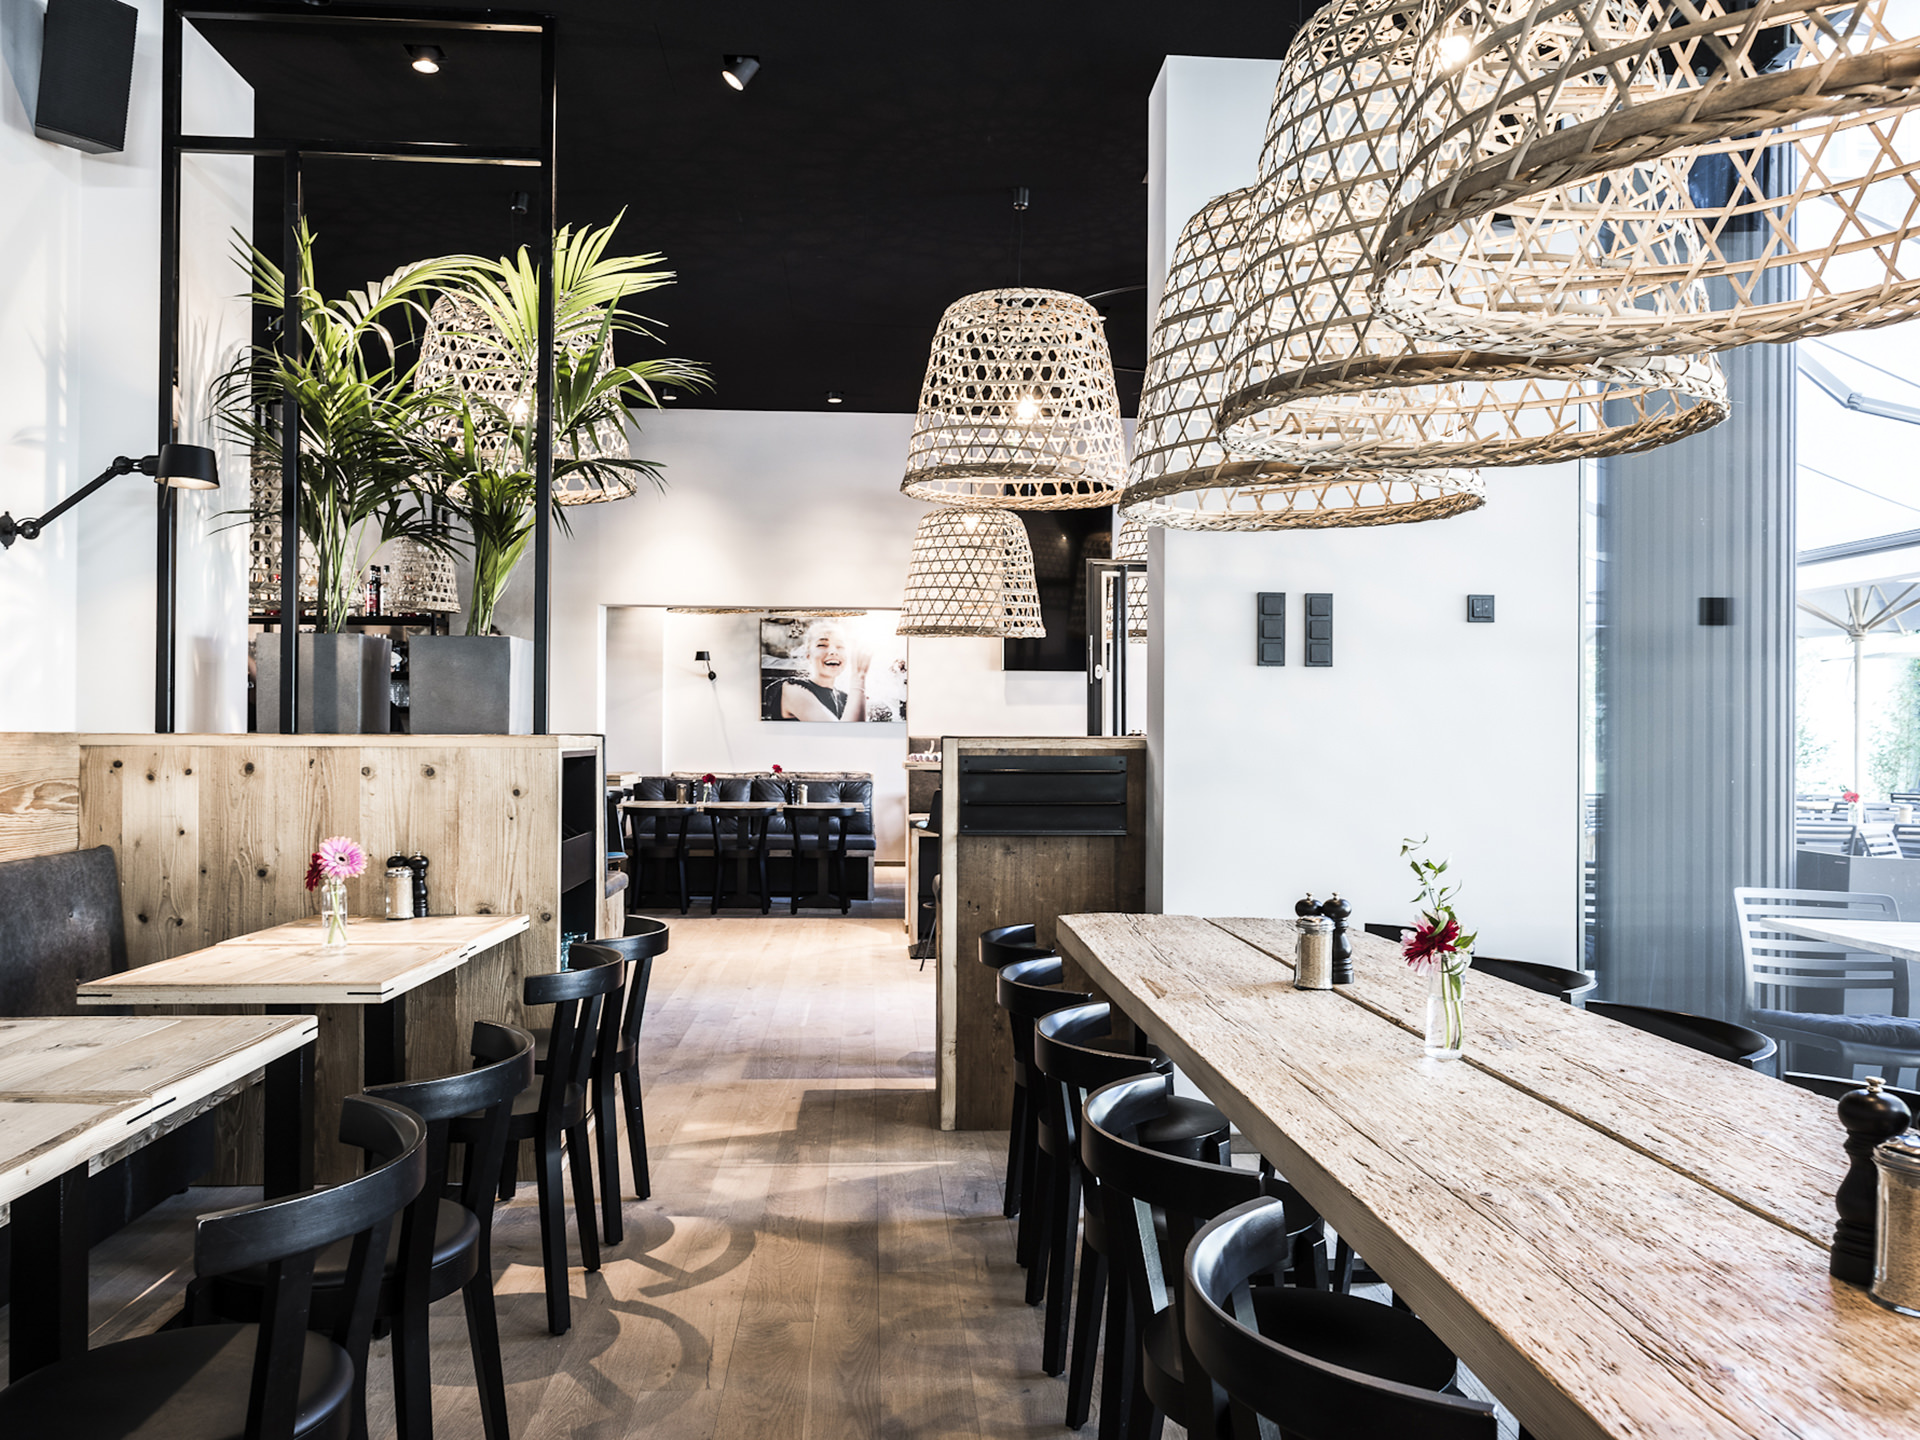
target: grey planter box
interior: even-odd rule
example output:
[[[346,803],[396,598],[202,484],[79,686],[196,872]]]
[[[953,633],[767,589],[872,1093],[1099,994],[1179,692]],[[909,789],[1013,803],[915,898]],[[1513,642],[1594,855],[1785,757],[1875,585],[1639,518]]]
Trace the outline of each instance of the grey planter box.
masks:
[[[302,632],[298,637],[297,731],[304,733],[387,733],[391,731],[391,641],[386,637],[355,633],[321,634]],[[258,732],[271,733],[280,731],[279,704],[280,636],[276,633],[260,636],[256,646],[256,703]]]
[[[533,646],[531,640],[510,636],[419,636],[409,642],[410,730],[416,734],[532,734],[533,690]]]

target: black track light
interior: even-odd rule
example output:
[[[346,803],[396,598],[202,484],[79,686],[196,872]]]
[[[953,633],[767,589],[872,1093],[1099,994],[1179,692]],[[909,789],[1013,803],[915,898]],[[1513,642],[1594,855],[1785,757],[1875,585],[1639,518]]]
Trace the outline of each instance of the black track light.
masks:
[[[427,44],[410,44],[405,46],[406,51],[410,57],[411,67],[416,71],[423,74],[437,74],[445,57],[445,53],[439,46]]]
[[[826,402],[830,405],[838,406],[844,403],[844,396],[843,392],[835,391],[829,391],[826,395]]]
[[[722,75],[727,84],[737,91],[744,91],[761,66],[758,57],[749,55],[728,55],[723,57]]]

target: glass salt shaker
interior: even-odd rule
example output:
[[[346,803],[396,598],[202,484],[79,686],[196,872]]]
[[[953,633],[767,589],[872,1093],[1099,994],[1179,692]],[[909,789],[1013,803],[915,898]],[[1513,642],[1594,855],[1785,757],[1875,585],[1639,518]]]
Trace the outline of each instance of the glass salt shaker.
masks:
[[[1332,939],[1333,923],[1324,917],[1309,915],[1296,919],[1298,934],[1295,962],[1295,987],[1299,989],[1330,989],[1332,984]]]
[[[1882,1142],[1873,1150],[1878,1176],[1878,1215],[1875,1249],[1874,1275],[1870,1295],[1877,1303],[1907,1315],[1920,1316],[1920,1132],[1910,1131]]]
[[[396,854],[388,857],[385,873],[386,918],[390,920],[412,919],[414,915],[413,874],[405,856]]]

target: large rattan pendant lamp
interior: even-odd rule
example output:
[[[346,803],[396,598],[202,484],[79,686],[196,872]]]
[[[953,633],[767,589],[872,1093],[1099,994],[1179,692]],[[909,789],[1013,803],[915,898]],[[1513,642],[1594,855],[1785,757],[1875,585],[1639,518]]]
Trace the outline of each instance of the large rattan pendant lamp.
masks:
[[[967,508],[1048,509],[1092,508],[1112,504],[1124,481],[1125,442],[1108,345],[1098,311],[1081,297],[1049,289],[1013,288],[970,294],[947,307],[934,338],[901,489],[909,497]]]
[[[1010,511],[943,507],[924,514],[916,529],[897,634],[909,636],[944,636],[990,638],[1039,638],[1043,635],[1031,547],[1022,518]]]
[[[1691,352],[1888,324],[1920,312],[1920,60],[1920,11],[1907,0],[1842,4],[1768,0],[1743,10],[1718,0],[1675,8],[1636,0],[1430,0],[1418,64],[1422,79],[1403,114],[1423,137],[1381,239],[1377,300],[1407,330],[1430,338],[1537,353]]]
[[[1540,359],[1482,353],[1410,341],[1374,313],[1367,297],[1380,222],[1401,179],[1402,112],[1412,80],[1418,0],[1336,0],[1301,29],[1281,70],[1263,164],[1268,210],[1233,287],[1237,317],[1219,421],[1222,439],[1234,453],[1331,468],[1433,468],[1451,465],[1517,465],[1625,453],[1672,442],[1718,423],[1726,414],[1725,382],[1713,362],[1689,357]]]
[[[1130,523],[1214,530],[1257,530],[1374,525],[1444,518],[1484,504],[1484,488],[1472,470],[1353,472],[1231,456],[1215,437],[1215,415],[1224,391],[1228,344],[1234,320],[1229,289],[1256,231],[1263,195],[1257,186],[1212,199],[1186,223],[1172,256],[1150,348],[1122,514]],[[1409,403],[1406,391],[1382,391],[1383,410]],[[1399,418],[1411,434],[1411,416]]]
[[[516,355],[496,322],[479,303],[464,295],[449,291],[437,298],[429,313],[414,383],[421,390],[454,389],[470,400],[478,423],[486,428],[477,438],[482,454],[494,462],[511,461],[534,401],[534,373]],[[556,470],[553,481],[555,503],[563,505],[602,503],[629,498],[637,492],[637,481],[624,467]],[[625,427],[612,417],[572,431],[555,428],[554,460],[630,459],[631,451]],[[612,347],[590,322],[575,327],[575,335],[562,337],[562,344],[578,358],[589,344],[600,343],[594,380],[601,380],[612,366]],[[447,421],[446,439],[457,440],[453,421]]]

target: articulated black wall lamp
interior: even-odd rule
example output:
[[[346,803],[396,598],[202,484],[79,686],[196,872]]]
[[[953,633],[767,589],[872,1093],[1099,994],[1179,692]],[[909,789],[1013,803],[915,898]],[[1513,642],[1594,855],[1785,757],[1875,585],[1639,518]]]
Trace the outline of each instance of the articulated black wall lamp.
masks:
[[[183,444],[166,444],[157,453],[137,460],[124,456],[117,456],[106,471],[43,515],[15,520],[10,513],[0,512],[0,548],[10,549],[16,538],[37,539],[46,525],[120,475],[137,472],[154,477],[158,484],[173,488],[212,489],[219,485],[215,452],[207,447]]]

